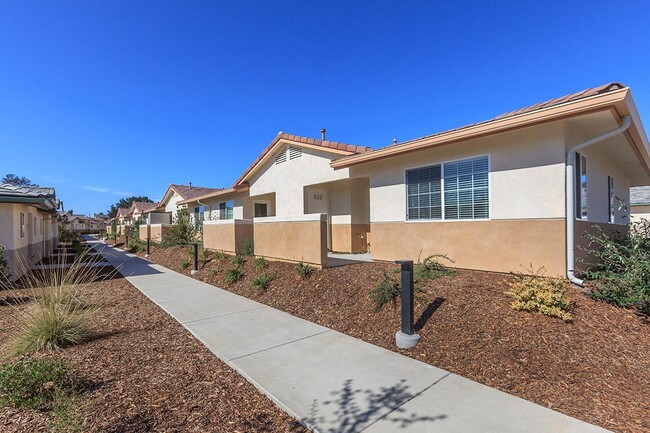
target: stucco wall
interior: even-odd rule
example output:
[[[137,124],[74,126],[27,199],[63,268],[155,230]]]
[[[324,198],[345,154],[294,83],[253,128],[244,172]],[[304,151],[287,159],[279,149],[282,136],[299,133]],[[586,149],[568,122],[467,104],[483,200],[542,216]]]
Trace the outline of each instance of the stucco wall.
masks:
[[[458,222],[439,223],[435,222],[409,223],[405,222],[379,223],[371,223],[371,248],[373,260],[393,261],[400,259],[419,260],[433,254],[446,254],[455,263],[442,262],[453,267],[502,272],[521,271],[531,264],[536,268],[544,266],[549,276],[563,275],[565,271],[565,231],[564,220],[558,219],[536,220],[517,220]]]
[[[275,192],[275,199],[276,205],[275,216],[281,216],[299,215],[304,213],[304,201],[303,186],[321,183],[348,177],[348,169],[334,170],[329,166],[331,160],[337,158],[334,154],[311,149],[303,148],[301,157],[275,165],[275,153],[266,165],[262,167],[255,177],[249,181],[250,187],[250,197]]]
[[[267,218],[255,218],[254,223],[254,233],[255,255],[272,259],[276,259],[294,262],[302,262],[312,264],[322,268],[325,264],[327,259],[326,243],[327,239],[327,224],[324,218],[316,215],[304,215],[299,218],[277,218],[273,217]]]
[[[564,138],[562,125],[556,123],[464,142],[421,151],[352,168],[350,174],[355,177],[370,177],[370,222],[406,221],[406,201],[405,170],[488,154],[489,164],[490,219],[519,219],[560,218],[564,216]]]
[[[254,228],[252,220],[234,220],[208,221],[204,221],[203,230],[203,247],[215,250],[221,250],[231,253],[237,253],[242,252],[247,241],[254,239]]]
[[[163,236],[167,234],[171,229],[171,225],[165,224],[151,224],[150,227],[150,234],[151,240],[157,242],[161,242]]]

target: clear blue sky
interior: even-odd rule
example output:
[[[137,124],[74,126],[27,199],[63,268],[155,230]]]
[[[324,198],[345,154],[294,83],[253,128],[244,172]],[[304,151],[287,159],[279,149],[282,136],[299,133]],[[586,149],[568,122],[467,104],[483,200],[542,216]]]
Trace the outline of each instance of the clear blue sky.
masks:
[[[314,137],[325,127],[331,140],[376,147],[389,144],[394,137],[401,141],[484,120],[507,111],[614,80],[630,85],[643,120],[650,126],[650,3],[644,1],[439,2],[435,1],[146,1],[24,1],[0,1],[0,176],[9,172],[29,177],[38,184],[55,187],[66,208],[85,213],[103,211],[125,194],[146,195],[158,201],[170,182],[217,187],[229,186],[279,131]]]

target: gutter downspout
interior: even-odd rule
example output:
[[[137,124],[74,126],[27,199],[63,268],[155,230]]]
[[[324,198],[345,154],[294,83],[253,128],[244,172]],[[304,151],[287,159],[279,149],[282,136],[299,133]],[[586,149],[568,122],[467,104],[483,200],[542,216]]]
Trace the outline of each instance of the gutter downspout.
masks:
[[[575,236],[574,229],[575,217],[575,173],[574,175],[575,155],[576,151],[597,143],[617,135],[627,130],[631,123],[631,119],[629,115],[623,117],[623,123],[618,127],[608,132],[604,133],[586,141],[573,146],[567,151],[566,158],[566,242],[566,256],[567,260],[566,267],[566,275],[571,283],[581,286],[584,284],[583,280],[576,277],[574,272],[575,270],[574,242]]]

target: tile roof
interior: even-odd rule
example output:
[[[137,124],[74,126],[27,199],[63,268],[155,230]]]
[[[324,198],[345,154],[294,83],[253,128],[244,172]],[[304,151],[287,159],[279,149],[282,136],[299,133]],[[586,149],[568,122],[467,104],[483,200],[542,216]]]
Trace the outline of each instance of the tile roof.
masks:
[[[135,209],[141,212],[144,212],[155,208],[158,207],[158,203],[144,202],[133,202]]]
[[[116,217],[125,216],[129,214],[130,210],[129,208],[118,208],[118,210],[116,216]]]
[[[313,146],[319,146],[327,149],[331,149],[339,151],[348,152],[353,155],[367,152],[372,150],[370,147],[346,144],[327,140],[323,140],[305,137],[279,132],[271,142],[253,162],[233,185],[233,187],[241,183],[245,178],[255,167],[274,147],[280,140],[286,140]]]
[[[562,104],[576,101],[590,97],[599,95],[625,88],[623,84],[615,82],[611,82],[600,86],[587,89],[561,97],[552,99],[529,106],[502,114],[490,119],[483,121],[448,130],[393,144],[373,150],[370,153],[381,151],[392,148],[397,148],[414,142],[439,136],[459,131],[481,125],[483,125],[520,115],[530,113]],[[351,155],[340,159],[342,160],[353,159],[356,155]]]
[[[214,192],[220,191],[220,188],[213,188],[181,185],[175,184],[171,184],[169,187],[181,196],[183,200],[191,199],[203,195]]]
[[[225,188],[218,191],[206,194],[190,199],[182,200],[177,203],[179,204],[187,204],[194,201],[199,200],[203,200],[221,196],[234,193],[246,191],[248,190],[248,185],[244,183],[244,185],[236,187]]]
[[[18,186],[4,183],[0,183],[0,195],[9,196],[23,197],[44,198],[55,198],[55,190],[52,188],[47,188],[31,186]]]
[[[630,202],[631,206],[638,205],[650,204],[650,186],[641,186],[635,187],[630,188]]]

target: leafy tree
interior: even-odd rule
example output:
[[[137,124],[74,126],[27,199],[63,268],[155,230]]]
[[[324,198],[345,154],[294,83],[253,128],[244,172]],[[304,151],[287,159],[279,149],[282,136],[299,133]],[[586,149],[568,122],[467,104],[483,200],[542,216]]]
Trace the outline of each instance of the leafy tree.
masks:
[[[38,186],[29,179],[25,177],[21,177],[14,174],[9,173],[4,176],[0,182],[3,183],[10,184],[16,186]]]
[[[115,217],[119,208],[129,208],[133,202],[142,202],[153,203],[152,200],[145,196],[134,196],[130,197],[121,199],[116,203],[111,206],[107,213],[108,213],[109,218]]]
[[[197,241],[197,231],[195,225],[190,220],[190,215],[188,209],[179,209],[170,231],[163,239],[163,245],[166,247],[177,245],[187,245]]]

